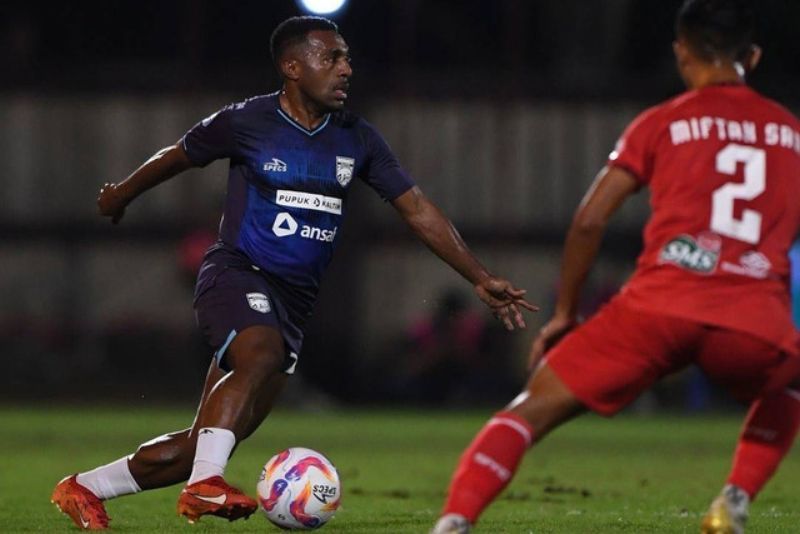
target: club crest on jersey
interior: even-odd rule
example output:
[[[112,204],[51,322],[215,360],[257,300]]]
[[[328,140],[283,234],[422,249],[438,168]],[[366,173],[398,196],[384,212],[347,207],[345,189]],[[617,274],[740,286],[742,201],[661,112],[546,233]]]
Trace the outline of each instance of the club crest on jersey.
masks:
[[[721,246],[721,239],[715,234],[703,233],[697,239],[689,235],[681,235],[671,240],[663,247],[659,259],[660,263],[669,263],[700,274],[712,274],[716,269],[720,254]]]
[[[260,313],[267,313],[271,311],[271,308],[268,299],[266,295],[262,293],[247,293],[246,296],[249,306],[254,310]]]
[[[342,187],[346,187],[351,180],[353,176],[355,162],[354,158],[340,156],[336,156],[336,178]]]

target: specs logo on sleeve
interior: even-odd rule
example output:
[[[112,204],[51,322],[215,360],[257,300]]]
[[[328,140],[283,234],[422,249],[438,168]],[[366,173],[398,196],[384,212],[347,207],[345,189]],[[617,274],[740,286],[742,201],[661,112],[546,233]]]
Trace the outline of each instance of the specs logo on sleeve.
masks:
[[[264,163],[263,168],[265,172],[287,172],[287,164],[281,160],[273,157],[271,161]]]

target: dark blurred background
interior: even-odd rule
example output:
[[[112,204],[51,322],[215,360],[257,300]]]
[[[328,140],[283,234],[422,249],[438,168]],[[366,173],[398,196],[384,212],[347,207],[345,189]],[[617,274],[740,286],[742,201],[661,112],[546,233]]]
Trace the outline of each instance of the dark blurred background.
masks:
[[[557,281],[560,244],[573,211],[625,124],[644,108],[682,91],[670,51],[678,0],[350,0],[334,17],[352,50],[354,71],[349,107],[377,125],[424,191],[450,215],[472,248],[489,267],[524,287],[544,311],[529,317],[529,331],[506,335],[482,310],[468,285],[428,252],[366,186],[356,186],[336,257],[326,278],[289,398],[302,403],[415,403],[434,407],[506,401],[523,382],[528,341],[549,314]],[[0,3],[0,184],[0,398],[10,401],[34,400],[195,401],[210,354],[196,333],[191,305],[193,277],[219,218],[226,186],[226,161],[181,176],[137,199],[118,228],[97,217],[94,198],[101,183],[122,179],[158,149],[177,140],[193,124],[225,104],[279,88],[269,55],[269,33],[286,17],[305,13],[294,0],[228,1],[223,0],[59,2],[5,0]],[[800,1],[760,0],[759,40],[766,56],[750,81],[756,88],[796,110],[800,63],[796,28],[800,18]],[[647,196],[641,193],[616,217],[591,280],[584,311],[588,315],[619,287],[633,267],[647,210]],[[699,375],[689,371],[663,385],[638,406],[700,409],[721,403]]]

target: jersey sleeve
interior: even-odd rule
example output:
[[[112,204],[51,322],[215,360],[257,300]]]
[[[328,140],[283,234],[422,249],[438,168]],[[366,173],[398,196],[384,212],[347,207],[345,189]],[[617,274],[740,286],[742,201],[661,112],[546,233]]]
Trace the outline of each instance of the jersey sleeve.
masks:
[[[657,125],[657,115],[658,107],[641,112],[626,128],[616,144],[615,148],[608,157],[608,166],[621,168],[629,172],[643,185],[649,184],[652,175],[655,151],[654,150],[654,142]]]
[[[410,189],[415,185],[413,180],[401,166],[387,143],[374,127],[362,119],[359,126],[362,130],[362,139],[365,145],[367,157],[367,163],[360,177],[364,181],[380,195],[385,201],[392,201]]]
[[[183,137],[181,141],[189,160],[196,166],[203,167],[216,160],[233,157],[235,148],[233,122],[234,105],[230,105],[223,108],[194,125]]]

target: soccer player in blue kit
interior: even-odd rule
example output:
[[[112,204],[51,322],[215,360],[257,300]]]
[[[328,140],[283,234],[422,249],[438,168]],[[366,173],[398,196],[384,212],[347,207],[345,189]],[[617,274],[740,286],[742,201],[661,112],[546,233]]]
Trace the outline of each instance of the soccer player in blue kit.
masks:
[[[258,503],[224,481],[222,474],[236,444],[251,435],[266,417],[289,376],[294,372],[302,345],[304,325],[313,308],[322,274],[330,261],[352,178],[359,177],[390,203],[426,245],[472,284],[478,296],[509,329],[525,326],[520,308],[535,309],[511,283],[490,273],[471,253],[449,220],[423,194],[403,169],[381,136],[368,122],[343,110],[352,72],[346,43],[333,22],[320,17],[293,17],[278,25],[271,38],[272,58],[283,79],[282,91],[228,106],[197,124],[177,143],[161,150],[121,183],[105,183],[98,198],[100,213],[119,223],[128,204],[142,192],[192,167],[204,166],[217,159],[230,159],[227,198],[218,242],[209,249],[197,279],[194,304],[199,328],[215,352],[192,427],[161,436],[141,445],[135,453],[93,470],[66,477],[56,486],[51,500],[82,529],[104,529],[109,523],[103,500],[189,480],[178,499],[178,512],[193,522],[203,515],[216,515],[232,520],[251,515]]]

